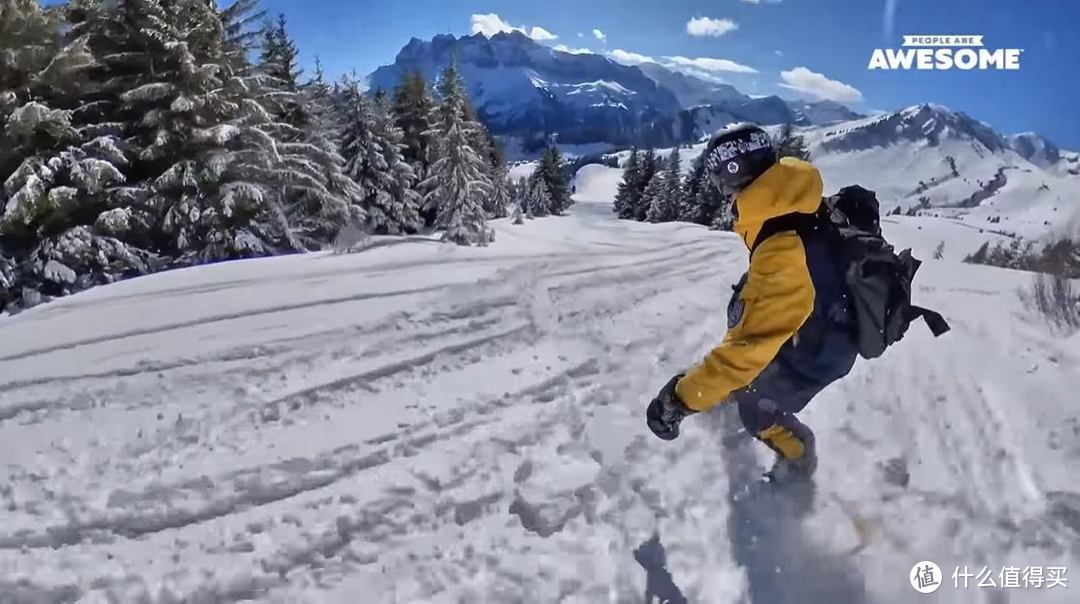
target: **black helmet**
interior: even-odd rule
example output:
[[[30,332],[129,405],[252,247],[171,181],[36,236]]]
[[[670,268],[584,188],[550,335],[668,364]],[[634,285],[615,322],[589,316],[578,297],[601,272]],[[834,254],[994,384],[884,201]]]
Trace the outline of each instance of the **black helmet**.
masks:
[[[705,168],[715,186],[729,197],[739,192],[779,161],[777,151],[770,136],[759,126],[749,123],[739,123],[718,131],[711,137],[705,152]]]

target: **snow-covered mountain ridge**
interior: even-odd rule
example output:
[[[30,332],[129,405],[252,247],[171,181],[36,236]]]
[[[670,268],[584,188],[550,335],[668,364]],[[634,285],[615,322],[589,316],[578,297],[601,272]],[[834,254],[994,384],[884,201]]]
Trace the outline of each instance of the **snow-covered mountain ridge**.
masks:
[[[563,52],[538,43],[517,31],[488,37],[481,34],[461,37],[439,35],[429,41],[413,39],[400,51],[392,64],[378,68],[366,80],[369,89],[392,90],[406,73],[419,71],[431,82],[455,56],[481,119],[498,135],[523,139],[530,148],[555,135],[561,144],[607,143],[617,145],[666,146],[694,136],[699,113],[724,113],[739,119],[769,123],[823,124],[861,116],[837,103],[796,101],[788,102],[776,97],[755,100],[729,85],[711,82],[652,63],[626,66],[600,54]]]
[[[852,121],[800,130],[809,145],[813,162],[821,168],[829,191],[854,181],[877,191],[886,211],[899,207],[904,211],[919,207],[964,220],[980,228],[995,220],[993,228],[1031,237],[1040,237],[1050,231],[1071,232],[1080,218],[1080,171],[1070,172],[1072,153],[1058,151],[1042,138],[1029,135],[1020,140],[1038,141],[1017,152],[1017,139],[1003,136],[987,124],[941,105],[919,104],[894,112]],[[1047,160],[1056,155],[1056,162]]]
[[[429,41],[414,39],[401,50],[393,64],[378,68],[368,79],[370,88],[392,90],[406,73],[419,71],[431,82],[455,56],[473,102],[481,118],[495,134],[538,138],[542,143],[547,135],[556,134],[561,142],[569,144],[601,141],[622,144],[644,140],[653,122],[680,109],[675,95],[658,85],[637,68],[620,64],[600,55],[564,53],[538,44],[519,32],[497,34],[489,38],[481,34],[459,38],[442,34]]]

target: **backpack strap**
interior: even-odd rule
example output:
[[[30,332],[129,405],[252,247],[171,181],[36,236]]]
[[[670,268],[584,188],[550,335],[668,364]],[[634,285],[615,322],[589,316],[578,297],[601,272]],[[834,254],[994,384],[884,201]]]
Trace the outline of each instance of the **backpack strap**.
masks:
[[[950,331],[951,327],[940,313],[920,306],[910,305],[905,314],[905,319],[909,322],[921,317],[936,338]]]
[[[909,304],[904,311],[904,319],[907,324],[921,317],[936,338],[952,329],[940,313],[923,307]],[[909,284],[923,263],[911,255],[911,250],[909,249],[900,254],[899,258],[907,274],[907,280]]]
[[[791,213],[766,220],[758,234],[751,248],[751,256],[762,243],[775,234],[786,231],[795,231],[802,236],[817,229],[820,224],[820,214]]]

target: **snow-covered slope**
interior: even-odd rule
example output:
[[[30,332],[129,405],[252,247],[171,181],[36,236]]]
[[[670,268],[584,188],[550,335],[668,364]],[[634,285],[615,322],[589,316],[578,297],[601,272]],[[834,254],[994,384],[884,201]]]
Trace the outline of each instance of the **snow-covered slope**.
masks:
[[[639,602],[644,591],[695,602],[907,602],[916,597],[906,577],[915,560],[934,559],[948,575],[934,602],[1001,602],[998,589],[952,589],[952,567],[1078,566],[1080,421],[1074,394],[1080,386],[1080,340],[1053,335],[1015,293],[1030,280],[1022,273],[929,260],[920,273],[915,299],[947,314],[955,330],[936,341],[920,325],[877,362],[859,362],[850,378],[824,391],[803,414],[818,433],[821,462],[813,508],[803,515],[781,504],[742,495],[768,457],[741,434],[730,407],[686,420],[682,439],[668,444],[649,436],[641,419],[646,401],[670,375],[692,363],[724,336],[726,296],[747,262],[738,238],[691,225],[617,222],[610,211],[618,170],[588,165],[577,176],[578,203],[570,216],[513,225],[497,220],[498,241],[490,249],[462,249],[419,238],[378,240],[364,252],[342,256],[316,254],[230,263],[160,274],[87,291],[0,321],[0,601],[9,602],[491,602]],[[890,238],[922,248],[951,233],[930,219],[888,221]],[[1009,590],[1011,604],[1076,601],[1072,590]]]
[[[1078,209],[1076,202],[1080,179],[1061,169],[1045,169],[1016,152],[1010,142],[986,124],[942,106],[925,104],[909,107],[898,112],[802,131],[810,146],[813,162],[823,170],[828,192],[855,182],[876,190],[886,210],[898,206],[904,209],[927,204],[941,215],[953,216],[972,226],[1016,233],[1036,238],[1069,222]]]

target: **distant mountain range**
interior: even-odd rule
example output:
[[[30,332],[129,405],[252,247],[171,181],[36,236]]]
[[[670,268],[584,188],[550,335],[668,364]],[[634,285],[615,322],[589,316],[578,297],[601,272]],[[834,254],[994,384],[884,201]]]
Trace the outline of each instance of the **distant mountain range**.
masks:
[[[369,89],[392,90],[406,73],[417,71],[433,82],[455,56],[478,115],[495,135],[519,138],[527,148],[541,146],[554,135],[561,144],[580,145],[601,143],[660,147],[695,139],[731,121],[752,121],[763,124],[819,125],[863,116],[835,102],[788,102],[776,96],[753,98],[726,84],[711,82],[652,63],[629,67],[600,54],[572,54],[541,45],[518,31],[486,36],[479,34],[461,37],[440,34],[428,42],[414,38],[399,52],[393,64],[379,68],[368,77]]]
[[[1031,132],[1007,137],[972,117],[939,105],[923,104],[868,117],[836,102],[787,101],[777,96],[752,97],[727,84],[711,82],[651,62],[629,67],[600,54],[570,54],[542,45],[515,31],[489,37],[440,35],[429,41],[412,39],[399,53],[393,64],[377,69],[368,79],[370,89],[393,89],[407,72],[419,71],[432,83],[455,56],[478,114],[514,158],[528,158],[554,138],[564,149],[584,155],[631,145],[662,148],[700,140],[731,122],[750,121],[769,126],[792,123],[807,140],[815,163],[824,169],[829,190],[857,181],[875,189],[887,207],[924,207],[992,218],[1003,210],[1024,208],[1027,226],[1042,229],[1047,216],[1066,211],[1080,185],[1080,157]]]

